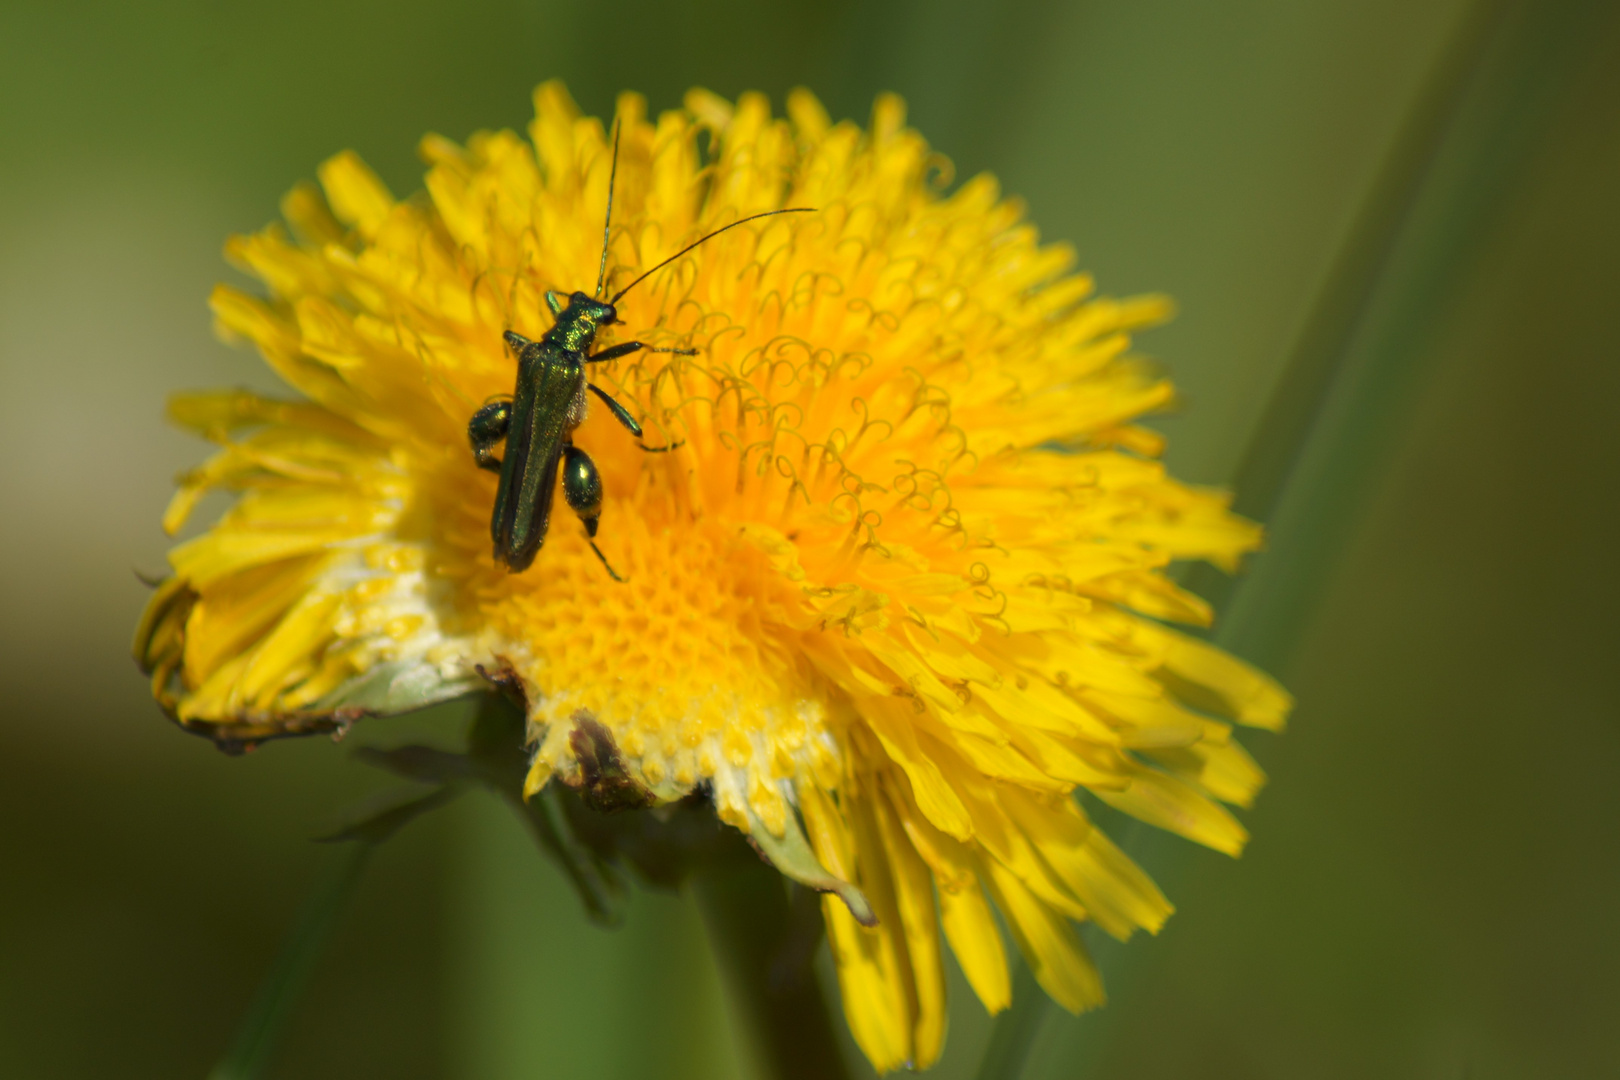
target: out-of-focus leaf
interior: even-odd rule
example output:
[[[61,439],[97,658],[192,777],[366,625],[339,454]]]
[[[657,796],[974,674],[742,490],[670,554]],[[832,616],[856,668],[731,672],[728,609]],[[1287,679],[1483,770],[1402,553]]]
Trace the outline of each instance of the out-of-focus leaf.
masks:
[[[354,753],[357,759],[406,779],[434,783],[451,783],[461,781],[488,781],[474,761],[466,755],[418,745],[407,745],[389,749],[374,747],[361,747]]]
[[[338,842],[357,841],[379,845],[417,817],[445,804],[459,793],[456,787],[446,784],[423,794],[417,790],[403,789],[382,793],[341,813],[341,824],[332,832],[317,838],[318,842]]]

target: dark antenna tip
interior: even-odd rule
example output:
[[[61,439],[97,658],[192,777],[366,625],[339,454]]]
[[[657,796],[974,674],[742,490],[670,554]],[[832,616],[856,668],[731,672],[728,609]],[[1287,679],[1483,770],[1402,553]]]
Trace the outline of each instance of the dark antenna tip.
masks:
[[[612,206],[616,181],[616,172],[621,130],[619,122],[615,117],[612,159],[610,170],[610,181],[608,194],[606,216],[604,224],[604,237],[599,269],[599,278],[593,297],[600,297],[604,285],[611,225]]]
[[[817,208],[795,207],[758,213],[744,217],[713,231],[647,270],[609,300],[609,305],[616,305],[623,296],[649,276],[711,239],[731,229],[751,221],[766,217],[784,214],[803,212],[815,212]]]

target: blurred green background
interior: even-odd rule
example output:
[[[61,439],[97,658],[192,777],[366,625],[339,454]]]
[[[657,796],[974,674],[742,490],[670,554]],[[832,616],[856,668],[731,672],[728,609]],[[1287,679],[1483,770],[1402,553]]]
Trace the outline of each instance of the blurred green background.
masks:
[[[158,518],[175,474],[205,449],[161,424],[163,397],[177,387],[271,384],[257,359],[214,342],[205,305],[225,236],[269,221],[282,192],[335,150],[353,146],[402,194],[418,186],[417,137],[525,124],[533,85],[559,75],[592,113],[629,87],[666,109],[692,84],[730,94],[810,85],[837,116],[864,118],[878,90],[902,92],[916,126],[967,175],[993,170],[1050,238],[1073,241],[1107,292],[1168,291],[1180,317],[1138,342],[1177,376],[1185,408],[1163,421],[1176,471],[1198,482],[1231,483],[1256,435],[1292,415],[1312,423],[1269,513],[1273,541],[1232,596],[1222,640],[1280,675],[1302,702],[1288,734],[1249,740],[1274,780],[1247,819],[1255,838],[1241,861],[1150,838],[1137,849],[1181,909],[1159,938],[1101,950],[1114,1002],[1083,1018],[1046,1013],[1025,1077],[1582,1077],[1620,1074],[1620,720],[1620,586],[1620,348],[1620,20],[1610,3],[1437,0],[895,0],[508,2],[4,2],[0,6],[0,754],[0,1076],[201,1078],[222,1052],[302,899],[335,853],[310,842],[341,805],[388,784],[325,740],[280,744],[232,761],[163,721],[126,653],[145,591],[132,572],[163,566]],[[637,895],[623,930],[599,932],[500,806],[471,796],[382,848],[294,1016],[272,1075],[496,1078],[750,1075],[692,907],[683,897]],[[991,1026],[958,979],[943,1077],[971,1077]],[[457,740],[464,717],[452,710],[359,728],[358,741]],[[1318,364],[1322,393],[1275,397],[1296,360]],[[1325,324],[1330,348],[1301,350]]]

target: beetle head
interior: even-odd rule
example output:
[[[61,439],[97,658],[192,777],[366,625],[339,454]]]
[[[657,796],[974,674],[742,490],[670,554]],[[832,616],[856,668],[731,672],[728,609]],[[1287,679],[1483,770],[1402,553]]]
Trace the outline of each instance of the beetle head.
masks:
[[[598,300],[580,291],[575,291],[570,297],[569,308],[580,318],[597,326],[614,324],[618,322],[616,307],[612,304]]]

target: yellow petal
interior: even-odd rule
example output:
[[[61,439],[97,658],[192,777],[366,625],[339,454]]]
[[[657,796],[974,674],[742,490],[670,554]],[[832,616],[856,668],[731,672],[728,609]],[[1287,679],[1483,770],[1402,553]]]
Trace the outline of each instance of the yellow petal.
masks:
[[[1257,669],[1205,642],[1164,629],[1144,626],[1141,633],[1163,648],[1163,670],[1174,679],[1171,687],[1181,693],[1203,688],[1208,694],[1198,695],[1193,703],[1216,709],[1246,725],[1281,731],[1294,700],[1276,681]]]
[[[925,1070],[936,1062],[944,1043],[947,1019],[944,964],[939,939],[939,919],[935,909],[933,880],[927,866],[907,839],[886,799],[875,802],[878,830],[887,854],[893,882],[895,900],[916,991],[916,1018],[914,1023],[912,1067]]]
[[[903,1004],[895,994],[897,979],[891,962],[885,962],[883,943],[878,930],[864,928],[854,920],[840,899],[823,895],[822,906],[830,950],[834,958],[846,1020],[858,1046],[879,1073],[894,1071],[908,1062],[911,1029]]]
[[[346,150],[329,159],[320,166],[318,174],[333,212],[338,219],[356,229],[368,239],[375,237],[394,207],[395,201],[379,178],[360,159],[354,152]]]
[[[1132,771],[1130,786],[1123,791],[1098,791],[1096,796],[1117,809],[1221,852],[1235,856],[1240,854],[1248,838],[1247,830],[1227,811],[1184,782],[1150,768],[1140,766]]]
[[[985,863],[985,882],[1007,922],[1008,928],[1041,987],[1067,1010],[1077,1013],[1104,1004],[1105,995],[1096,969],[1074,929],[1067,919],[1034,896],[1017,877],[991,859]]]
[[[940,889],[939,896],[942,923],[946,936],[967,980],[986,1009],[992,1014],[1002,1011],[1011,1003],[1010,978],[1001,934],[981,887],[976,881],[955,891]]]
[[[1173,774],[1196,784],[1215,799],[1242,807],[1248,807],[1265,782],[1265,774],[1241,745],[1235,742],[1220,744],[1204,742],[1194,746],[1172,750],[1152,752],[1149,756]]]

